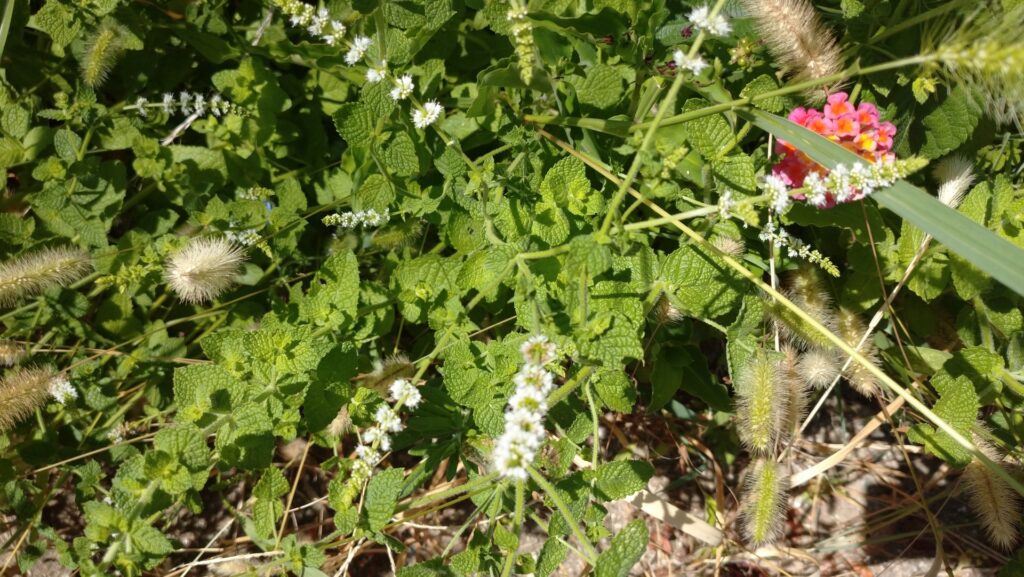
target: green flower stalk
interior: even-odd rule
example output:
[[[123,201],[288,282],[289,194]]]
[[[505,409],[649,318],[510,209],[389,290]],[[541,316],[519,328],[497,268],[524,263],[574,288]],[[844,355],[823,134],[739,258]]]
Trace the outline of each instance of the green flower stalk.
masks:
[[[26,254],[0,265],[0,306],[10,307],[26,297],[37,295],[47,288],[53,286],[65,286],[83,277],[91,268],[89,255],[83,251],[70,247],[61,247],[43,249],[32,253]]]
[[[771,458],[766,458],[758,461],[748,470],[741,505],[740,520],[742,531],[748,542],[755,546],[768,544],[778,539],[783,532],[786,510],[786,477],[781,470],[781,465]]]

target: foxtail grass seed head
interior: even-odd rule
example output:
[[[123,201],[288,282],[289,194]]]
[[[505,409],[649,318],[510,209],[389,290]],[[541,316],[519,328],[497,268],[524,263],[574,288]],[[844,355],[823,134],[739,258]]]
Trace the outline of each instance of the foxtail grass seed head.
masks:
[[[981,461],[976,458],[964,469],[963,478],[969,501],[993,542],[1003,550],[1010,551],[1019,540],[1023,514],[1021,499],[1017,492],[1002,478]],[[1002,466],[1003,458],[988,441],[975,433],[974,438],[975,445],[991,460],[998,466]]]
[[[788,344],[781,346],[781,351],[784,355],[779,367],[779,375],[787,392],[787,400],[783,430],[786,435],[792,435],[798,430],[807,413],[809,400],[809,387],[799,372],[799,365],[800,353],[793,345]]]
[[[54,378],[54,372],[47,368],[34,367],[28,368],[21,367],[8,372],[0,382],[0,431],[7,431],[45,404],[46,400],[51,394],[51,384]]]
[[[757,455],[773,455],[777,443],[781,438],[785,413],[788,402],[789,392],[780,378],[777,362],[770,358],[765,351],[759,349],[738,372],[734,379],[736,397],[738,429],[741,440],[749,451]]]
[[[396,381],[411,378],[414,372],[414,366],[404,354],[396,354],[376,363],[372,372],[357,377],[358,383],[363,387],[374,391],[383,397]]]
[[[835,333],[835,315],[830,294],[826,289],[820,271],[811,266],[804,266],[789,275],[786,280],[787,289],[783,294],[806,315],[831,331]],[[813,348],[827,350],[833,347],[832,342],[823,334],[814,328],[802,317],[772,298],[766,304],[765,310],[772,318],[781,335],[801,349]]]
[[[125,29],[115,22],[108,20],[103,23],[86,39],[84,51],[81,58],[81,71],[83,82],[91,88],[97,88],[105,82],[124,49],[123,35]]]
[[[933,175],[940,184],[937,194],[938,199],[949,207],[954,209],[958,208],[975,178],[972,161],[961,155],[952,155],[939,162],[933,171]]]
[[[686,315],[675,306],[664,292],[659,298],[653,310],[656,318],[660,324],[670,324],[680,322],[686,318]]]
[[[47,288],[53,286],[65,286],[80,279],[91,270],[91,262],[88,254],[76,248],[68,247],[58,247],[39,250],[22,255],[0,265],[0,306],[12,306],[24,298],[37,295]]]
[[[14,341],[6,339],[0,339],[0,366],[12,366],[18,363],[26,355],[26,351],[24,347],[18,343]]]
[[[206,237],[191,240],[188,245],[170,257],[165,265],[164,278],[170,287],[182,301],[191,304],[197,304],[207,302],[215,298],[232,285],[244,259],[244,254],[240,248],[224,238],[216,237]]]
[[[861,317],[849,309],[841,308],[837,312],[837,334],[847,343],[851,346],[856,346],[866,331],[866,327]],[[876,377],[865,367],[856,361],[852,361],[843,374],[852,387],[864,396],[870,397],[877,393],[879,385]],[[872,364],[878,366],[878,351],[869,338],[860,348],[859,353]]]
[[[776,61],[798,81],[818,79],[833,75],[841,71],[843,67],[840,49],[833,34],[822,22],[810,0],[741,0],[746,12],[755,19],[757,29],[769,51]]]
[[[746,252],[746,245],[742,238],[738,239],[729,236],[721,235],[713,237],[711,242],[718,250],[727,255],[734,258],[742,258]]]
[[[352,427],[352,420],[347,405],[340,408],[336,416],[329,424],[327,428],[328,434],[335,437],[341,437],[348,433]]]
[[[972,93],[980,96],[986,113],[1000,125],[1014,124],[1020,131],[1024,114],[1024,37],[1020,32],[1024,27],[1024,7],[1018,6],[1008,11],[986,3],[984,7],[979,6],[960,28],[947,37],[937,41],[930,52],[942,67],[946,75],[953,83],[964,86]]]
[[[834,354],[818,349],[810,349],[801,355],[797,364],[797,371],[800,376],[809,387],[820,390],[829,386],[839,374],[840,366]]]
[[[787,484],[785,475],[781,465],[772,458],[763,458],[753,464],[746,474],[745,486],[741,504],[740,520],[743,534],[748,542],[755,547],[771,543],[777,540],[783,533],[787,508],[786,499]]]
[[[389,250],[394,250],[409,246],[421,237],[423,230],[419,219],[411,219],[383,228],[379,228],[373,233],[372,240],[373,244],[379,247]]]

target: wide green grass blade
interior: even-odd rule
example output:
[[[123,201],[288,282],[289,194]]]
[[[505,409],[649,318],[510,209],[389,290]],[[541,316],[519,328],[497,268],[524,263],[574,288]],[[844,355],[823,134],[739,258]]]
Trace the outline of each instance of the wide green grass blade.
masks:
[[[940,202],[933,196],[901,179],[891,187],[875,192],[872,196],[877,202],[918,227],[1018,294],[1024,295],[1024,251],[1013,244]],[[778,116],[759,110],[741,110],[739,114],[761,128],[790,143],[824,166],[830,169],[841,163],[849,165],[863,159],[854,153],[805,128]]]

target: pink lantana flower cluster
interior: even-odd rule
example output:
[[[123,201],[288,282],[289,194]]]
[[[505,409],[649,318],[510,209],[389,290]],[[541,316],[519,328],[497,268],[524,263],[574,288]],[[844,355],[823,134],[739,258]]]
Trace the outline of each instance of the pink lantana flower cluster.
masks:
[[[863,102],[856,106],[850,101],[847,93],[839,92],[829,96],[823,110],[799,107],[793,110],[788,116],[789,120],[807,128],[845,147],[874,164],[893,162],[896,156],[891,152],[896,128],[891,122],[880,122],[877,108],[874,104]],[[813,187],[828,175],[828,170],[786,141],[778,140],[775,149],[776,154],[783,155],[783,159],[772,168],[772,173],[790,188]],[[850,202],[862,199],[869,191],[854,191],[850,194],[843,194],[841,199],[830,193],[815,199],[814,205],[824,208],[833,206],[838,202]],[[793,195],[798,199],[803,199],[802,195]]]

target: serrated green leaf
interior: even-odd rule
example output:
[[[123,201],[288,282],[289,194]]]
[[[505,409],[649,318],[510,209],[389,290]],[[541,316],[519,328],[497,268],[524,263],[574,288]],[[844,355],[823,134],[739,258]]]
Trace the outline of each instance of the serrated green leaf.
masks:
[[[920,154],[928,158],[938,158],[957,148],[971,137],[981,116],[981,109],[968,89],[959,85],[951,91],[945,100],[922,120],[925,130],[925,143],[919,150]]]
[[[277,527],[277,522],[284,509],[284,505],[280,498],[288,492],[289,486],[287,481],[279,469],[273,466],[266,469],[253,489],[252,495],[254,499],[253,510],[253,517],[256,529],[262,537],[268,538],[274,535]]]
[[[384,150],[383,156],[385,163],[394,175],[405,177],[417,175],[420,171],[419,162],[415,146],[407,132],[399,132],[388,144]]]
[[[979,407],[979,400],[970,378],[964,375],[953,376],[945,373],[945,368],[933,377],[932,382],[940,394],[940,398],[932,408],[935,414],[945,421],[958,432],[968,438],[972,437],[971,430],[976,420]],[[945,433],[927,424],[919,424],[912,427],[907,434],[910,439],[925,446],[930,452],[957,467],[964,467],[974,459],[973,455]]]
[[[646,550],[649,539],[649,535],[645,520],[637,519],[628,524],[612,538],[609,548],[600,554],[595,565],[595,577],[627,577],[630,571]]]
[[[374,123],[372,111],[368,105],[360,102],[347,103],[340,106],[333,116],[334,123],[338,132],[351,147],[365,147],[371,145],[374,132]]]
[[[402,491],[405,477],[402,468],[391,468],[374,473],[366,488],[365,501],[364,507],[366,512],[368,525],[371,530],[379,531],[390,521]]]
[[[690,143],[705,159],[710,160],[718,157],[720,151],[724,149],[732,139],[733,131],[728,121],[720,114],[702,116],[684,124],[687,139]],[[686,113],[709,107],[711,103],[703,99],[690,99],[685,102],[681,112]]]
[[[662,264],[659,278],[667,282],[671,291],[684,313],[701,318],[716,318],[729,314],[739,303],[742,284],[736,274],[717,256],[695,245],[684,245],[669,255]]]
[[[585,78],[576,84],[577,95],[581,103],[601,109],[608,109],[615,105],[622,97],[623,83],[622,78],[613,66],[602,64],[597,64],[587,69]]]
[[[645,488],[654,471],[653,467],[645,461],[633,460],[621,460],[601,464],[595,469],[589,469],[584,472],[584,478],[589,482],[594,482],[595,496],[605,501],[615,501],[631,495]]]
[[[594,376],[594,389],[598,397],[606,406],[612,410],[624,413],[631,413],[637,400],[636,386],[624,371],[616,369],[600,369]]]

